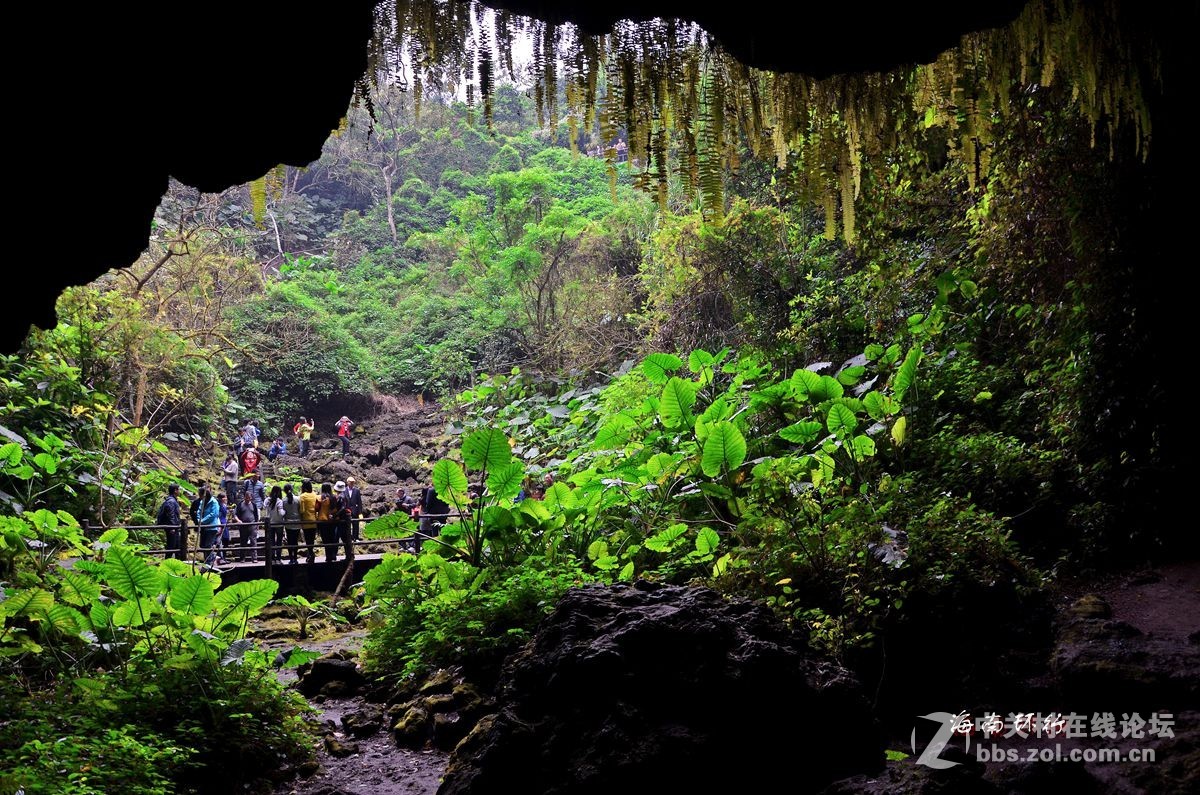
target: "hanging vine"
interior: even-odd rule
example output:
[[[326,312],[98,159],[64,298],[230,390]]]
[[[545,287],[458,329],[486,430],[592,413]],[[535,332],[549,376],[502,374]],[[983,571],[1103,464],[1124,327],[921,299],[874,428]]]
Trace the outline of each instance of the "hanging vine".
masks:
[[[630,159],[641,167],[637,184],[666,200],[669,174],[679,175],[689,196],[698,190],[707,214],[716,218],[723,210],[725,172],[736,167],[740,143],[759,156],[773,156],[779,169],[789,168],[801,192],[826,211],[828,237],[840,230],[847,243],[855,242],[854,205],[861,188],[864,162],[933,127],[943,128],[972,191],[987,181],[995,124],[1011,111],[1014,95],[1068,80],[1076,109],[1112,151],[1119,127],[1129,127],[1137,151],[1144,157],[1152,129],[1142,84],[1144,63],[1117,1],[1036,0],[1007,28],[968,34],[931,63],[885,73],[816,79],[797,74],[778,74],[747,67],[723,51],[692,23],[674,20],[622,21],[604,36],[584,35],[573,27],[523,18],[470,0],[388,0],[378,6],[377,34],[372,46],[371,74],[376,82],[405,75],[418,113],[424,91],[451,91],[466,84],[469,104],[482,104],[485,123],[491,124],[491,100],[498,70],[514,81],[513,43],[521,36],[532,42],[531,90],[540,124],[555,132],[560,121],[559,84],[564,87],[565,119],[573,150],[582,134],[599,143],[615,180],[619,141],[625,141]]]

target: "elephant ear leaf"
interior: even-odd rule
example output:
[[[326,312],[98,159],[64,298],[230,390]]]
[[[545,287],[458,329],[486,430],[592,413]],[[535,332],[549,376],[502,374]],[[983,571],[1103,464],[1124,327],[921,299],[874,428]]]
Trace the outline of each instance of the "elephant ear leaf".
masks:
[[[441,459],[434,467],[432,474],[432,483],[438,497],[444,501],[455,504],[464,502],[469,485],[467,478],[460,465],[455,461],[448,459]]]
[[[212,584],[202,576],[191,576],[182,580],[170,591],[169,602],[171,608],[179,612],[195,616],[202,616],[208,614],[212,607],[214,600],[214,592]]]
[[[505,466],[512,458],[512,452],[506,435],[497,428],[485,428],[474,432],[463,441],[462,450],[464,463],[471,469],[485,469],[490,472]]]
[[[678,357],[672,354],[662,353],[652,353],[646,357],[642,364],[643,371],[648,379],[655,384],[662,384],[666,382],[670,373],[680,369],[684,362]]]
[[[713,425],[704,444],[701,463],[703,472],[710,477],[715,477],[723,471],[733,471],[744,462],[747,452],[747,446],[744,436],[733,423],[722,421]]]
[[[160,573],[130,550],[120,546],[113,546],[108,549],[103,566],[103,576],[108,585],[118,594],[125,599],[134,599],[143,594],[157,594],[160,589]]]
[[[667,382],[663,390],[659,407],[659,415],[665,427],[673,429],[691,421],[691,410],[696,400],[696,388],[694,384],[676,377],[672,377]]]

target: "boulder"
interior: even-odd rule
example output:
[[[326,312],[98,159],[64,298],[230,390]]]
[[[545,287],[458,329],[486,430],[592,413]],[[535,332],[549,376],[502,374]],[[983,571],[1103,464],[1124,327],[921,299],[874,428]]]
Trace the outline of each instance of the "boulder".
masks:
[[[330,654],[317,659],[308,665],[301,667],[298,688],[303,695],[311,697],[321,693],[332,696],[334,692],[326,692],[327,685],[336,682],[342,686],[328,689],[341,695],[348,695],[358,690],[364,683],[364,677],[353,660],[338,654]]]
[[[393,471],[385,467],[378,466],[365,471],[362,476],[362,480],[364,484],[375,485],[391,485],[399,483],[399,479]]]
[[[444,750],[450,750],[468,733],[478,718],[493,707],[473,685],[463,680],[461,670],[457,668],[437,670],[423,681],[403,688],[397,695],[398,702],[388,709],[387,714],[392,723],[393,736],[397,744],[417,748],[429,743]]]
[[[347,733],[357,738],[367,737],[375,734],[382,728],[384,719],[383,711],[376,707],[366,707],[360,710],[342,715],[342,724]]]
[[[568,592],[525,648],[507,661],[500,677],[497,711],[482,718],[456,748],[439,793],[447,795],[523,792],[588,794],[619,792],[761,792],[818,788],[843,777],[882,769],[882,746],[862,687],[844,668],[812,654],[765,607],[743,600],[729,600],[712,590],[640,583],[633,586],[589,586]]]
[[[330,735],[324,738],[324,745],[327,752],[332,756],[336,758],[343,758],[362,752],[358,743],[346,743]]]
[[[1088,595],[1076,601],[1060,616],[1056,629],[1056,640],[1050,662],[1051,671],[1065,702],[1078,712],[1091,711],[1146,710],[1147,705],[1179,705],[1200,703],[1200,648],[1169,638],[1146,635],[1128,623],[1112,619],[1110,606],[1100,596]]]

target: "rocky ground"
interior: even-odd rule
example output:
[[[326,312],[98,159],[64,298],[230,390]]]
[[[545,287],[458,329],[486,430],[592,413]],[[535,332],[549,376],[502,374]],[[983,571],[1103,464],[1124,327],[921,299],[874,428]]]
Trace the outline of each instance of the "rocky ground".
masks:
[[[648,585],[574,590],[543,624],[529,647],[508,660],[495,696],[479,693],[453,669],[403,689],[372,686],[356,667],[356,651],[364,634],[362,629],[304,646],[327,653],[297,685],[317,710],[322,736],[317,763],[277,789],[278,795],[326,795],[472,792],[606,792],[638,782],[681,783],[700,793],[720,778],[721,786],[787,781],[802,789],[836,795],[859,793],[1148,793],[1191,793],[1200,778],[1200,563],[1179,563],[1066,590],[1060,596],[1044,673],[1025,684],[1029,702],[1010,707],[1069,711],[1172,714],[1174,737],[1120,737],[1099,744],[1120,750],[1153,749],[1157,760],[1140,764],[1055,761],[984,762],[955,739],[938,756],[957,765],[943,770],[916,765],[916,754],[884,763],[861,686],[843,669],[808,655],[760,606],[722,599],[711,591]],[[1000,744],[1024,754],[1047,740],[1011,738]],[[1089,739],[1057,740],[1065,751],[1099,745]],[[887,746],[910,752],[908,738],[895,737]],[[762,737],[776,737],[781,748],[766,748]],[[283,646],[293,641],[280,636],[270,642]],[[781,725],[779,715],[801,716]]]
[[[296,776],[278,785],[276,795],[432,795],[436,793],[447,764],[448,753],[433,746],[410,748],[397,746],[388,730],[386,709],[363,692],[364,681],[357,671],[355,659],[366,632],[360,628],[313,642],[305,642],[299,645],[323,654],[324,658],[308,672],[308,684],[300,687],[295,671],[281,671],[281,679],[290,685],[299,686],[315,710],[312,720],[321,739],[316,748],[316,762],[299,770]],[[293,645],[295,641],[276,633],[266,641],[269,648],[283,648]]]
[[[363,492],[364,509],[368,515],[377,516],[390,511],[397,487],[404,486],[411,492],[429,484],[428,477],[433,464],[445,454],[450,440],[444,435],[445,421],[436,404],[419,402],[414,396],[389,397],[375,416],[357,419],[349,455],[343,458],[340,441],[332,432],[314,434],[312,451],[305,459],[295,455],[280,456],[267,471],[267,479],[297,481],[308,477],[317,489],[320,483],[332,483],[354,476]],[[332,421],[318,420],[318,430],[332,429]],[[298,453],[289,439],[289,451]]]

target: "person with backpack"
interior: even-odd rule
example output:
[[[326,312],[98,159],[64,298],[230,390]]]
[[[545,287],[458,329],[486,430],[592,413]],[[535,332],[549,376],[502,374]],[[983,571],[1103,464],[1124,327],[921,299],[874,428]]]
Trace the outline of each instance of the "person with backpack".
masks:
[[[278,563],[282,562],[282,547],[284,536],[284,523],[285,513],[282,488],[276,484],[271,490],[263,516],[265,533],[268,534],[273,548],[272,553],[273,560]]]
[[[220,531],[218,537],[218,544],[221,551],[218,557],[217,563],[223,565],[227,563],[223,553],[229,548],[230,540],[230,534],[228,525],[229,521],[230,512],[228,500],[228,495],[224,492],[219,492],[217,497],[219,512]]]
[[[257,524],[259,520],[259,511],[254,502],[251,492],[247,489],[242,496],[242,500],[237,506],[234,520],[239,526],[239,539],[242,549],[239,553],[239,560],[245,561],[247,557],[246,547],[251,547],[248,551],[250,562],[257,562]]]
[[[355,477],[351,476],[346,478],[344,498],[352,521],[352,541],[358,541],[360,536],[359,528],[363,510],[362,491],[357,486]]]
[[[165,529],[165,548],[169,551],[179,549],[181,517],[181,511],[178,499],[178,484],[169,484],[168,493],[159,509],[155,523]]]
[[[254,503],[257,509],[261,514],[267,501],[267,492],[263,481],[261,472],[256,472],[247,478],[245,485],[245,490],[251,494]]]
[[[439,498],[433,486],[429,486],[424,489],[421,500],[419,527],[421,538],[436,538],[434,524],[436,519],[437,529],[440,534],[440,528],[445,524],[449,513],[449,505]]]
[[[355,423],[344,415],[335,423],[338,430],[338,435],[342,443],[342,453],[344,458],[348,455],[350,448],[350,438],[351,428]]]
[[[289,562],[292,566],[297,564],[298,554],[297,548],[301,526],[300,500],[293,494],[293,485],[289,483],[284,488],[284,496],[282,500],[284,517],[284,525]]]
[[[317,530],[325,551],[325,562],[332,562],[336,560],[337,545],[336,526],[333,513],[335,505],[333,492],[329,483],[322,483],[321,488],[321,493],[317,501]]]
[[[353,534],[351,516],[351,510],[347,496],[347,485],[342,481],[338,481],[333,488],[334,493],[331,514],[331,518],[335,527],[335,534],[336,540],[340,541],[344,548],[347,560],[353,560],[354,556]]]

